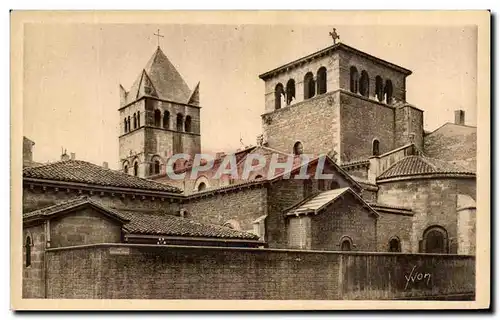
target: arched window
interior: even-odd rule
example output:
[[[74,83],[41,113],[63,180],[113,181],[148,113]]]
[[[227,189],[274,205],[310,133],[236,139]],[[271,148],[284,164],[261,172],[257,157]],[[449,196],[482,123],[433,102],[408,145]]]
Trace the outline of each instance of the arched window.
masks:
[[[368,74],[364,69],[361,73],[361,76],[359,82],[359,91],[362,96],[368,97],[369,95],[369,78]]]
[[[376,156],[380,155],[379,146],[379,140],[375,139],[374,141],[373,139],[372,150],[372,155],[375,156]]]
[[[184,127],[185,125],[185,132],[191,132],[192,128],[191,127],[191,116],[187,115],[189,116],[186,116],[185,122]]]
[[[422,251],[426,253],[448,253],[448,243],[447,231],[443,227],[437,226],[432,226],[424,231],[423,238],[423,246]]]
[[[291,103],[295,98],[295,81],[292,79],[291,79],[287,82],[286,89],[286,101],[287,105],[290,105]]]
[[[278,83],[275,88],[275,109],[280,109],[283,101],[284,101],[285,94],[283,86],[281,83]]]
[[[323,94],[327,92],[327,71],[325,67],[322,67],[318,69],[317,74],[317,81],[316,79],[317,85],[317,94]]]
[[[128,116],[127,121],[127,127],[129,132],[131,129],[131,124],[130,119],[131,121],[130,116]]]
[[[303,146],[301,142],[297,141],[294,145],[293,147],[293,151],[294,155],[299,155],[303,153]]]
[[[123,171],[124,173],[128,173],[128,168],[129,164],[128,161],[124,161],[123,164]]]
[[[359,75],[357,70],[356,67],[352,66],[350,69],[350,91],[353,93],[358,93],[358,87]]]
[[[140,113],[138,110],[137,115],[137,126],[139,129],[140,125]]]
[[[376,76],[375,83],[375,89],[377,98],[381,103],[384,99],[384,87],[382,78],[380,76]]]
[[[176,121],[176,125],[177,131],[183,131],[184,124],[183,121],[183,115],[179,113],[178,115],[177,113]]]
[[[312,195],[312,180],[310,179],[305,179],[303,183],[303,197],[304,199],[307,198]]]
[[[157,109],[154,112],[154,126],[159,127],[160,127],[161,123],[161,111]]]
[[[31,265],[31,253],[32,241],[30,236],[28,236],[26,237],[25,250],[25,266],[28,267]]]
[[[200,191],[206,190],[206,184],[203,182],[202,182],[198,185],[197,190]]]
[[[156,161],[155,159],[153,163],[154,167],[154,171],[153,169],[154,174],[159,174],[160,172],[160,162],[157,158]]]
[[[133,119],[133,128],[136,129],[137,127],[137,118],[135,113],[134,112]]]
[[[124,122],[124,132],[127,133],[128,131],[127,120],[125,117]]]
[[[389,241],[389,252],[401,252],[401,244],[399,238],[395,237]]]
[[[384,87],[385,99],[387,104],[391,104],[392,102],[393,88],[392,81],[390,80],[386,80],[385,89]]]
[[[345,236],[343,237],[342,237],[340,242],[341,250],[342,251],[350,251],[353,249],[353,245],[352,240],[350,237]]]
[[[314,77],[312,73],[311,72],[307,72],[304,78],[304,99],[308,99],[313,97],[315,94],[315,88]]]
[[[333,180],[332,182],[331,180],[330,186],[330,190],[332,190],[339,189],[340,187],[339,183],[337,181]]]
[[[163,117],[163,128],[168,129],[169,129],[169,127],[170,115],[168,111],[165,111]]]
[[[135,162],[134,163],[133,168],[134,172],[134,176],[138,176],[139,172],[139,166],[137,161]]]

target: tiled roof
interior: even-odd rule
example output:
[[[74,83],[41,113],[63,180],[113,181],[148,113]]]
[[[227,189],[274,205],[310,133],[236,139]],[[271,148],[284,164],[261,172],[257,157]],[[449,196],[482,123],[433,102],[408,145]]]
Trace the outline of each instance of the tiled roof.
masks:
[[[85,196],[81,197],[78,197],[40,209],[31,212],[23,213],[23,219],[46,218],[58,213],[78,207],[84,205],[90,204],[103,210],[107,212],[111,216],[123,222],[128,220],[118,212],[110,208],[106,207],[91,199]]]
[[[316,214],[331,203],[337,200],[345,194],[350,193],[359,201],[364,205],[372,210],[375,215],[379,215],[368,204],[349,187],[344,187],[346,188],[341,188],[325,191],[318,194],[300,203],[285,214],[288,216],[292,216],[296,215],[312,213]]]
[[[177,70],[160,48],[159,46],[144,68],[138,76],[127,95],[126,104],[130,103],[145,95],[157,96],[158,98],[181,103],[188,103],[191,97],[195,92],[191,91]],[[152,92],[146,92],[145,87],[151,88]]]
[[[67,160],[23,169],[23,178],[30,178],[43,179],[67,182],[83,183],[92,185],[101,186],[125,188],[129,188],[143,190],[159,191],[175,193],[181,193],[181,190],[175,187],[150,180],[129,175],[122,172],[104,168],[98,165],[79,160]]]
[[[171,215],[161,214],[144,213],[120,210],[120,214],[131,221],[123,227],[129,233],[137,234],[160,235],[175,236],[198,237],[236,239],[259,240],[258,236],[250,233],[244,232],[221,226],[210,224],[200,223],[192,220]]]
[[[153,235],[193,237],[253,240],[259,240],[259,236],[246,232],[240,231],[217,225],[200,223],[192,220],[171,215],[156,213],[146,213],[134,211],[118,209],[113,209],[97,201],[87,197],[78,197],[52,206],[23,214],[23,220],[29,220],[39,218],[47,218],[55,214],[59,213],[84,205],[91,205],[100,209],[123,223],[123,228],[126,232],[136,234]]]
[[[444,175],[466,175],[475,176],[475,173],[456,165],[440,160],[422,156],[408,156],[395,163],[391,166],[376,179],[379,180],[400,177],[419,175],[446,174]]]

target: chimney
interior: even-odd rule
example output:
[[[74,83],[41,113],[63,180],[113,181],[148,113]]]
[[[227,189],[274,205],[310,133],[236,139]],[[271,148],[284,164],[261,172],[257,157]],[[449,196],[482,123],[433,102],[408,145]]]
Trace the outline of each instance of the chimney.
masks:
[[[106,162],[103,162],[103,165],[102,165],[104,169],[108,169],[108,162],[104,161]]]
[[[71,160],[75,160],[75,155],[76,157],[75,153],[71,153]]]
[[[66,161],[70,159],[69,155],[67,154],[66,150],[64,150],[61,155],[61,161]]]
[[[455,124],[460,125],[464,125],[465,123],[465,114],[464,110],[456,110],[455,113]]]

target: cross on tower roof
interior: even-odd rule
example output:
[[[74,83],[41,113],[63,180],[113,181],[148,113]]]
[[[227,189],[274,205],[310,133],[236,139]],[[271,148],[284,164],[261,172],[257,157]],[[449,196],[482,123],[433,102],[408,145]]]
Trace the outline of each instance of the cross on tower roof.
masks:
[[[336,27],[335,29],[334,27],[332,32],[329,32],[329,34],[332,38],[335,45],[336,44],[336,40],[341,38],[340,37],[337,33],[336,31]]]
[[[157,36],[158,46],[159,47],[160,47],[159,40],[160,42],[160,37],[163,38],[164,36],[160,34],[160,30],[158,29],[157,33],[154,33],[155,36]]]

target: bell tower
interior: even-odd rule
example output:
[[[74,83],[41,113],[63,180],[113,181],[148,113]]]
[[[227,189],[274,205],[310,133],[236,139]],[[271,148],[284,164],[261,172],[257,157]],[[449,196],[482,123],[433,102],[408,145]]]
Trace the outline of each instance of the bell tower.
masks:
[[[153,55],[139,74],[129,91],[126,91],[120,84],[120,106],[119,110],[120,123],[119,148],[120,166],[124,172],[141,177],[151,177],[164,173],[167,161],[174,154],[182,153],[193,155],[200,152],[201,145],[200,126],[200,103],[199,82],[192,91],[177,70],[158,45]]]

